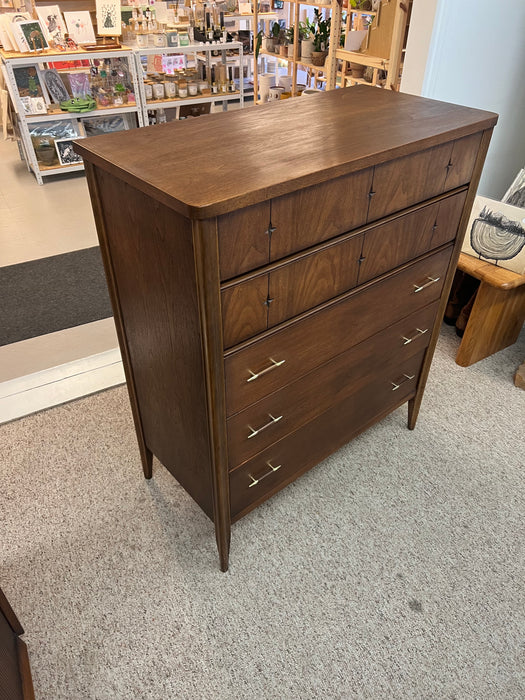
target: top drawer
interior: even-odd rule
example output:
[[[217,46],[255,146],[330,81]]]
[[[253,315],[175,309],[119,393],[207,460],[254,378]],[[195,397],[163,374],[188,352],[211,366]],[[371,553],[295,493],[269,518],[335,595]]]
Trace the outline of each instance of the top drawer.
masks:
[[[466,184],[470,181],[481,139],[481,132],[473,135],[319,184],[218,217],[217,222],[219,249],[220,279],[224,281],[281,259],[363,225]]]

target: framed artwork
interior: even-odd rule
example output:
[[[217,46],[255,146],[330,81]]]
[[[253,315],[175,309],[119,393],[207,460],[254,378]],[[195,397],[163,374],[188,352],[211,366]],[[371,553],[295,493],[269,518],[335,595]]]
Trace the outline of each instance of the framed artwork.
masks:
[[[13,33],[21,51],[26,52],[35,52],[47,49],[49,45],[44,35],[44,32],[40,23],[38,20],[25,20],[18,22],[14,21],[12,24]]]
[[[82,124],[85,134],[87,137],[127,130],[130,128],[126,115],[114,115],[116,116],[100,117],[90,117],[82,120]]]
[[[477,196],[474,202],[463,245],[462,252],[520,274],[525,274],[525,209],[483,197]]]
[[[525,209],[525,169],[522,169],[518,174],[508,190],[504,196],[502,202]]]
[[[5,51],[19,51],[20,48],[14,34],[13,23],[32,19],[29,13],[2,13],[0,16],[0,40]]]
[[[97,34],[104,36],[116,36],[122,34],[120,0],[96,0]]]
[[[70,96],[60,75],[56,69],[46,69],[41,71],[41,77],[43,84],[45,84],[51,102],[59,104],[60,102],[69,100]]]
[[[63,39],[66,32],[66,26],[59,7],[58,5],[53,5],[49,6],[37,6],[37,15],[43,29],[45,35],[48,42],[58,39]]]
[[[38,70],[36,65],[30,66],[22,66],[14,67],[13,70],[15,81],[18,91],[20,97],[43,97],[43,91]]]
[[[70,138],[55,139],[55,146],[60,164],[65,166],[78,164],[83,162],[82,157],[75,152],[73,146],[73,139]]]
[[[89,11],[80,11],[76,12],[64,12],[64,16],[69,35],[77,44],[88,44],[95,43],[96,41],[94,30]]]
[[[282,0],[272,0],[272,8],[275,9],[283,9],[284,7],[284,1]]]
[[[47,106],[43,98],[44,97],[30,97],[31,103],[31,114],[47,114]]]

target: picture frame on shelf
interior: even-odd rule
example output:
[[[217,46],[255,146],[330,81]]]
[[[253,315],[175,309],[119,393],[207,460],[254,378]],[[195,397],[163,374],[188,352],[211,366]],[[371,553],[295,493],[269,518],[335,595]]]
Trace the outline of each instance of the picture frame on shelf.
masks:
[[[29,52],[34,53],[49,48],[49,44],[45,36],[42,26],[38,20],[26,20],[18,22],[12,22],[13,31],[21,52]]]
[[[70,99],[69,93],[59,73],[56,69],[46,68],[48,69],[40,70],[40,75],[42,84],[45,85],[49,96],[49,101],[58,104],[63,101],[66,101]]]
[[[102,36],[118,36],[122,34],[121,11],[120,0],[96,0],[96,11],[97,33]]]
[[[31,65],[29,66],[17,66],[13,67],[13,72],[17,89],[20,97],[38,97],[44,96],[43,88],[37,65]]]
[[[13,51],[18,52],[20,49],[14,33],[13,23],[32,19],[31,16],[28,12],[23,13],[17,12],[19,13],[4,13],[0,14],[0,41],[5,51]]]
[[[130,129],[130,125],[127,117],[131,115],[122,114],[122,115],[91,117],[82,119],[81,124],[86,137],[111,133],[113,133]]]
[[[277,10],[285,9],[284,8],[284,0],[272,0],[272,9]]]
[[[525,274],[525,209],[479,195],[475,197],[462,247],[462,252],[479,259],[520,274]]]
[[[37,6],[36,10],[38,18],[42,26],[45,36],[48,41],[63,40],[66,33],[66,27],[64,19],[58,5],[51,5],[47,6]]]
[[[43,97],[30,97],[31,103],[31,113],[36,115],[37,114],[47,114],[47,106]]]
[[[55,139],[55,145],[60,165],[64,166],[81,164],[83,161],[82,157],[75,152],[73,146],[73,141],[79,138],[84,138],[82,137],[76,137],[76,139],[70,138]]]
[[[64,17],[70,38],[77,44],[92,44],[96,43],[96,39],[94,30],[89,11],[85,10],[74,12],[64,12]]]

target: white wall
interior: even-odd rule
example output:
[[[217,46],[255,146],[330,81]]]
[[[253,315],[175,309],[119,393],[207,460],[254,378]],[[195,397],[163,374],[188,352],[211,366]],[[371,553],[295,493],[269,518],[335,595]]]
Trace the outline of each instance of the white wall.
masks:
[[[520,168],[525,167],[525,0],[507,0],[503,3],[497,3],[492,0],[414,0],[401,87],[402,91],[497,112],[500,116],[494,131],[478,192],[499,200]],[[432,24],[430,44],[427,52],[427,42]]]

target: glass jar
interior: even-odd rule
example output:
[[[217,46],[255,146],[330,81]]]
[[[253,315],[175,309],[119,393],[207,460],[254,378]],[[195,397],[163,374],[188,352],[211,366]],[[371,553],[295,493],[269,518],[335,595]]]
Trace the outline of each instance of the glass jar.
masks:
[[[160,82],[157,82],[153,84],[153,98],[156,100],[164,99],[165,95],[165,92],[164,83]]]
[[[164,86],[166,98],[171,99],[175,98],[177,94],[177,87],[175,82],[171,80],[169,80],[164,82]]]
[[[172,30],[174,31],[168,31],[166,34],[167,46],[170,47],[178,47],[179,45],[179,36],[177,30]]]
[[[189,96],[196,96],[198,93],[198,86],[197,82],[191,80],[188,84],[188,92]]]
[[[146,98],[146,100],[152,100],[153,98],[153,87],[152,83],[148,82],[144,83],[144,87]]]
[[[143,32],[140,32],[136,34],[136,39],[137,47],[140,48],[147,48],[148,46],[148,34]]]
[[[180,98],[186,98],[188,95],[188,85],[186,81],[182,79],[180,79],[178,85],[178,93]]]
[[[165,32],[157,31],[153,33],[153,46],[159,48],[168,46],[167,45],[167,41]]]

